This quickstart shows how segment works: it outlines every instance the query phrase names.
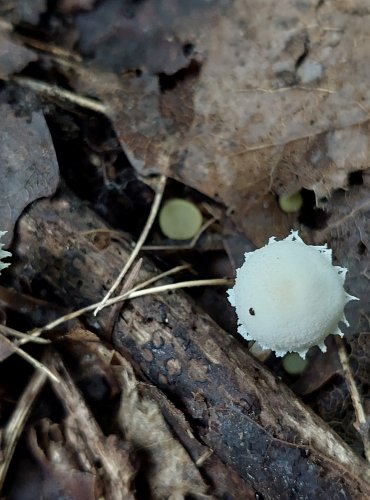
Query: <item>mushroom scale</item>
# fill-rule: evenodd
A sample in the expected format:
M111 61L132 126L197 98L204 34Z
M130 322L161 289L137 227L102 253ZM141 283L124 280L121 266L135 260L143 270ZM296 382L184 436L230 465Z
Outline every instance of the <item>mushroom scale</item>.
M0 274L2 269L6 268L11 264L2 262L2 259L6 258L11 256L11 253L2 249L4 245L3 243L0 243ZM6 232L6 231L0 231L0 238L7 233Z
M228 293L230 303L235 307L238 318L238 332L248 340L255 340L262 348L274 350L277 356L282 356L289 352L298 352L303 358L311 346L318 345L322 351L327 351L323 340L330 334L343 335L338 325L341 321L348 325L344 312L345 303L358 299L346 293L343 287L347 270L341 267L332 265L331 250L324 246L307 246L294 230L288 237L281 241L271 238L266 246L246 254L244 264L237 271L235 286Z

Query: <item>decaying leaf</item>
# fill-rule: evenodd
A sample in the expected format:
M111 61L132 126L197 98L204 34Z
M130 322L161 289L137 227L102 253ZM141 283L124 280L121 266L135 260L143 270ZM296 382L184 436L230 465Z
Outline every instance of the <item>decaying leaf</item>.
M86 124L84 112L92 113L99 126L103 114L110 118L124 153L140 174L165 173L222 202L233 215L243 239L225 238L225 246L232 261L238 260L247 245L264 245L269 235L285 236L297 219L279 210L276 197L305 188L314 192L317 201L334 194L324 207L328 215L327 227L309 236L317 243L329 242L339 263L350 269L349 288L361 301L350 305L351 328L348 333L351 366L368 408L369 331L368 211L369 180L365 172L362 186L352 186L348 174L368 168L370 110L368 35L370 11L366 1L241 0L136 2L129 0L62 0L54 2L9 0L9 20L20 24L19 31L38 51L39 65L32 65L15 81L61 102L71 102L78 118L71 120L76 132ZM65 409L66 418L58 425L45 420L30 433L30 445L42 471L52 479L40 483L44 495L56 496L57 488L78 498L81 486L85 497L134 498L136 481L144 477L153 498L194 496L222 490L254 493L249 483L269 497L279 496L282 491L303 496L312 485L314 496L341 494L350 497L367 496L366 465L262 367L246 356L243 349L210 321L182 294L145 297L125 304L114 322L108 312L87 320L112 343L153 386L138 382L129 363L121 362L122 400L118 422L124 436L103 434L99 414L88 408L115 398L121 390L111 363L120 357L109 352L104 359L99 338L75 329L57 345L72 359L73 370L67 370L58 354L50 356L50 368L65 376L55 390ZM100 246L85 235L101 227L101 221L63 193L59 200L46 200L22 218L16 254L35 289L42 279L54 298L74 310L103 296L131 248L118 246L109 238ZM52 143L42 114L17 115L7 103L0 107L4 119L0 125L0 171L3 175L0 215L7 218L10 232L24 207L35 198L52 195L59 175ZM301 380L301 394L318 394L316 412L342 433L345 426L358 438L353 426L353 412L334 348L326 354L325 370L319 358L311 366L316 375ZM0 76L5 80L37 57L4 31L0 36ZM102 170L105 182L124 156L115 143L114 158L104 162L104 152L85 160ZM30 323L37 323L30 299L1 291L0 298L12 311L22 305ZM41 28L59 44L63 39L64 49L26 35L28 23L36 23L47 9ZM47 109L54 124L65 121L58 107ZM151 264L145 263L142 274L154 275ZM54 131L57 147L68 142ZM76 145L87 136L72 133ZM67 50L72 47L82 54L84 61ZM0 358L8 354L0 341ZM41 249L38 234L43 233Z
M207 488L196 466L180 443L171 433L156 402L140 396L139 389L140 385L136 378L130 365L125 361L121 371L122 389L121 406L118 419L118 423L122 429L125 437L133 445L134 449L149 465L146 476L151 492L151 498L159 500L165 498L183 498L188 495L205 494Z
M368 380L370 352L370 343L367 339L368 335L370 315L370 307L368 298L370 293L369 257L370 243L369 237L370 233L369 217L370 211L369 191L370 181L370 172L367 170L362 173L357 182L346 190L337 190L328 201L321 205L329 215L326 227L319 231L312 232L306 235L316 244L328 241L333 250L333 254L336 260L349 269L346 281L350 293L361 299L348 305L346 314L350 322L350 326L344 330L351 349L350 356L351 367L365 405L370 395ZM353 427L352 405L344 381L340 378L333 381L328 387L324 387L317 398L317 411L324 419L331 422L336 419L336 429L343 435L350 436L349 441L355 441L358 437Z
M370 201L369 197L370 177L370 170L365 170L361 178L361 183L353 186L346 190L339 190L322 206L330 216L327 221L326 227L321 230L313 232L307 235L315 243L329 242L333 250L333 254L337 262L349 269L346 281L349 292L361 300L349 304L347 309L350 326L347 332L353 334L369 330L370 308L368 299L370 291L369 256L370 246Z
M66 442L63 435L63 428L45 419L40 422L37 429L33 427L29 430L28 437L28 443L33 457L37 462L40 469L40 483L37 488L37 491L46 498L60 498L61 494L65 498L93 500L95 499L96 478L92 472L79 470L80 465L79 460L78 451L70 447L70 443ZM34 474L35 478L39 474Z
M10 27L6 23L2 23L0 19L0 79L5 79L10 75L21 70L29 63L37 59L37 55L31 50L25 47L14 39L11 38Z
M56 190L59 180L59 169L49 130L41 112L33 112L30 118L17 116L9 104L3 103L0 106L0 176L1 180L0 187L0 218L2 222L2 229L8 231L4 238L4 242L9 243L12 238L14 227L21 212L28 204L38 198L52 195Z
M196 20L196 16L208 13L209 9L206 3L193 0L170 0L166 8L162 2L133 2L129 0L104 0L90 12L81 14L76 17L76 23L79 34L79 47L83 55L87 55L95 62L105 68L115 71L122 71L136 69L147 71L152 74L161 73L172 74L188 65L189 59L185 45L187 41L184 25L191 26Z
M91 412L66 369L62 360L57 353L53 353L49 360L50 368L63 376L59 384L54 385L54 389L65 409L66 413L64 424L64 431L66 439L75 450L85 471L91 471L97 475L101 481L105 496L114 500L132 500L134 496L133 478L135 473L131 463L129 453L125 448L121 440L115 435L105 436L95 420Z
M303 373L293 385L294 392L302 396L313 393L332 380L336 376L340 376L342 369L338 355L337 349L337 345L333 336L329 336L326 340L327 351L323 353L318 349L309 356L307 369Z
M346 186L348 172L366 168L370 151L368 114L370 95L366 83L369 77L368 28L370 14L362 0L357 0L348 7L346 2L265 2L236 0L228 3L226 12L223 5L213 6L207 15L198 15L189 29L186 18L178 20L176 27L179 38L183 32L195 48L197 56L170 79L149 75L101 76L94 82L82 74L75 83L78 90L101 98L111 110L111 116L120 141L131 162L140 173L164 172L222 201L235 211L235 218L241 228L253 232L248 215L253 206L260 205L266 193L291 194L303 187L315 191L317 197L327 196L336 188ZM145 12L145 2L135 8L136 24ZM107 44L105 54L107 59L115 56ZM266 236L273 234L272 224L266 227ZM116 38L124 40L123 35L115 33Z

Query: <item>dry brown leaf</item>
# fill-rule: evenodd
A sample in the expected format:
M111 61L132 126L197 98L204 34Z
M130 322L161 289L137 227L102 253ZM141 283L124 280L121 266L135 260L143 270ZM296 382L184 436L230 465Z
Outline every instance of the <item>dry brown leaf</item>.
M20 214L27 205L36 199L52 195L56 190L59 180L59 169L52 141L44 116L39 112L33 112L30 118L17 116L10 105L3 102L0 106L0 113L1 117L0 126L0 209L1 229L9 232L4 237L4 242L9 243L12 238L14 227Z
M370 200L369 196L370 182L370 170L363 172L363 184L351 186L349 190L338 190L324 206L325 210L330 214L327 225L324 229L307 234L315 244L329 242L332 249L335 261L349 270L346 280L346 287L352 295L358 297L360 301L352 301L346 308L346 315L350 322L349 333L354 334L369 330L370 312L370 305L368 299L370 292L369 258L370 244Z
M171 433L157 404L153 401L140 397L138 389L138 383L130 365L122 360L124 366L120 370L122 381L122 391L121 406L118 419L118 423L123 430L125 438L134 446L134 450L140 454L144 454L151 466L146 472L146 476L151 492L151 498L159 500L165 498L183 498L188 495L205 494L207 488L196 466L180 443Z
M91 472L79 470L79 464L77 459L76 450L70 447L70 443L66 443L63 436L63 430L61 426L52 423L46 419L40 421L37 430L34 427L29 430L28 439L31 453L37 462L41 470L40 484L38 486L38 493L47 499L64 497L79 500L93 500L96 498L95 491L95 484L96 478Z
M363 0L351 2L296 2L289 0L264 2L237 0L228 3L227 11L223 6L212 7L205 16L199 15L189 28L186 17L177 21L177 33L180 38L184 32L196 49L196 56L188 66L169 79L149 75L135 76L96 75L96 81L81 73L75 84L79 91L101 98L107 105L120 141L131 162L140 173L164 172L223 202L235 211L235 218L239 226L249 233L253 232L248 216L255 205L260 206L268 192L292 193L303 187L315 191L317 197L327 196L333 189L347 185L348 172L366 168L370 151L369 124L370 95L367 84L369 73L368 29L370 13ZM269 220L261 240L274 232L275 221ZM138 19L142 12L140 3L134 13ZM107 46L106 57L114 56ZM109 2L102 2L102 13ZM287 232L282 226L277 233Z
M370 294L369 254L370 246L370 227L369 223L370 207L369 195L370 181L370 170L365 170L359 184L350 186L348 190L337 190L329 200L323 206L329 215L326 227L320 231L306 232L305 238L316 244L321 244L328 242L333 251L334 261L347 268L346 289L361 300L352 302L346 306L346 315L350 323L349 327L344 330L351 349L350 360L354 376L365 405L370 395L368 380L368 374L370 370L370 343L367 339L369 335L370 307L368 298ZM317 400L317 412L328 422L336 421L335 428L351 442L359 439L353 427L353 409L344 380L337 377L327 386L322 389Z
M184 24L193 24L195 15L207 10L207 6L195 0L170 0L165 7L162 2L133 2L129 0L105 0L97 5L95 9L90 12L81 14L76 17L76 23L79 34L79 47L83 55L92 56L92 60L105 68L115 71L122 71L136 69L147 71L153 74L163 72L167 74L172 74L188 65L189 61L182 39L184 35ZM179 25L181 29L178 36L177 32Z
M37 60L37 55L32 51L11 38L10 27L6 23L2 24L0 21L0 79L4 79L13 73L20 71L30 62Z
M102 342L102 340L93 333L80 327L76 327L62 337L63 347L64 351L67 352L70 360L71 372L75 382L81 390L83 390L85 396L92 405L106 403L119 395L120 387L111 366L111 361L114 354L114 350Z
M338 357L337 346L334 336L329 336L326 340L327 351L324 353L317 349L309 355L308 366L292 386L295 393L301 396L305 396L313 392L318 390L323 386L329 383L336 376L340 375L342 372L342 368Z
M64 407L66 412L66 417L64 421L64 432L67 440L77 453L80 463L84 465L84 470L92 470L98 475L103 484L104 494L111 500L132 500L134 496L134 490L133 481L135 472L130 459L129 452L125 449L124 444L116 435L105 436L72 379L59 355L53 351L48 360L51 371L61 374L61 381L53 386L55 391Z

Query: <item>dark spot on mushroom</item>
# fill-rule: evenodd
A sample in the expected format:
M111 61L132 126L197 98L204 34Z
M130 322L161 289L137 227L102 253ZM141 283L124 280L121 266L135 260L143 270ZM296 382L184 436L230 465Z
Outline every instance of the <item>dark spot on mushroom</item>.
M255 314L255 312L253 308L249 308L249 311L250 315L254 316Z

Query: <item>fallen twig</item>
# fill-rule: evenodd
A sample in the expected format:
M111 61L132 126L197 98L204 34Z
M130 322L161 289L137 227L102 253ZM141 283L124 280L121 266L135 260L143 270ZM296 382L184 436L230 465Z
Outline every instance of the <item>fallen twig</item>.
M102 309L121 282L130 267L136 258L142 247L153 224L161 202L166 182L166 176L162 175L159 178L156 188L156 192L152 207L144 228L129 258L122 269L119 275L108 292L96 308L93 315L95 315Z
M355 427L362 439L364 447L365 456L368 462L370 462L370 438L369 434L370 426L363 407L361 399L349 362L348 356L343 341L340 337L336 336L336 340L338 351L338 355L342 366L343 372L352 401L356 417Z
M104 308L121 301L135 298L150 294L161 293L172 290L184 288L188 288L202 286L228 286L232 284L233 280L222 278L220 279L215 279L193 280L154 287L141 290L136 289L136 291L130 291L116 297L107 300L103 307ZM63 316L40 328L33 330L29 335L36 336L40 336L43 332L51 330L57 326L70 320L78 317L86 313L96 309L98 305L102 305L100 301L75 311L67 315ZM159 279L159 275L155 278Z

